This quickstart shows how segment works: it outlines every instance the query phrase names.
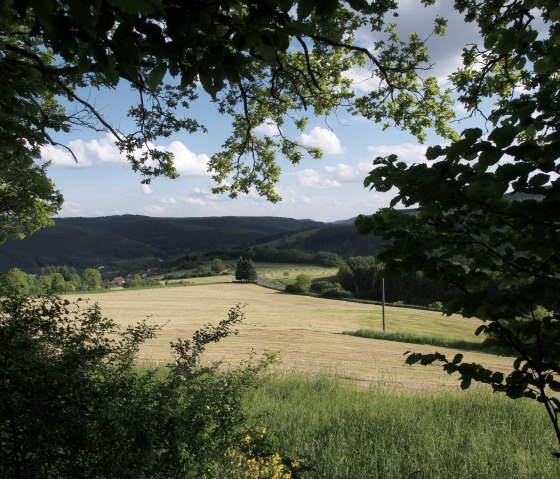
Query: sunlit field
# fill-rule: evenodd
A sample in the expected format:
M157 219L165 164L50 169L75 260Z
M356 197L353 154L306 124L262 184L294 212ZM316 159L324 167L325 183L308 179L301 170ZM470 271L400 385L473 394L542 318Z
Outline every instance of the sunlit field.
M248 358L253 350L258 355L267 352L278 353L278 363L274 369L288 373L325 374L345 379L361 386L379 385L396 390L456 389L458 384L456 379L445 374L439 367L405 366L403 354L409 350L424 352L434 351L434 346L410 344L342 335L344 331L363 329L381 330L381 310L380 306L286 294L251 284L233 283L231 275L221 277L192 279L193 284L182 287L116 291L89 295L90 299L99 303L104 314L123 325L133 323L149 317L149 321L163 326L156 339L149 342L141 350L140 361L152 364L163 364L171 359L169 345L171 341L189 336L198 328L207 323L216 323L227 316L228 309L238 303L244 305L245 321L239 328L239 334L209 347L205 360L222 360L227 364L234 364ZM386 307L387 330L475 341L473 333L479 322L458 317L444 317L440 313L393 307ZM464 357L493 368L503 368L512 363L509 359L468 351ZM445 348L436 348L442 352L453 353ZM203 284L211 279L214 284Z

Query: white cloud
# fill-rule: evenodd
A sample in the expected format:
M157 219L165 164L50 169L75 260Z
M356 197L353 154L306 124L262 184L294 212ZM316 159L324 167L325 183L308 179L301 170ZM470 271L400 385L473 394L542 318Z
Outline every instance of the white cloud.
M80 139L72 140L68 143L68 149L54 146L50 145L46 145L41 148L41 156L44 161L49 161L54 165L77 168L85 168L93 166L96 163L105 163L109 162L118 163L126 163L126 158L120 152L115 144L113 135L107 134L104 138L85 141ZM69 150L75 155L75 160Z
M272 137L272 136L276 136L279 134L279 130L277 125L270 119L266 119L264 123L261 124L255 128L255 132L264 134L265 135Z
M75 168L86 168L91 166L92 162L86 157L78 154L82 152L74 151L75 159L70 152L65 149L60 148L50 145L41 146L41 156L43 161L48 162L54 165Z
M84 142L81 140L76 140L69 142L69 148L74 149L73 144L80 142L88 155L90 155L102 162L126 163L126 159L125 155L121 153L115 143L115 137L108 133L105 137L99 140L97 139L90 140L89 142Z
M140 187L141 194L142 193L146 195L153 193L153 190L149 184L141 184Z
M112 135L108 134L103 138L86 141L79 139L70 141L67 146L76 155L77 163L66 148L49 145L42 147L41 154L43 161L49 161L54 165L78 168L84 168L107 163L127 163L125 155L121 153L116 145ZM189 150L185 144L179 141L173 141L167 146L157 146L150 143L150 147L173 153L175 167L180 174L199 177L209 176L208 167L209 157L205 154L197 154Z
M324 171L334 176L336 180L342 183L361 182L372 168L372 162L361 161L355 165L339 163L333 166L325 167Z
M278 192L282 198L280 205L297 205L299 206L304 205L308 205L312 203L312 199L308 196L302 194L301 190L297 190L292 186L284 186L280 185L277 189Z
M348 70L343 73L344 76L352 81L352 87L356 90L363 92L369 92L378 88L380 84L379 78L373 76L373 73L370 68L365 68L354 66Z
M171 197L162 197L158 198L158 201L163 204L177 204L178 202L175 198Z
M208 163L211 159L205 154L196 154L191 151L180 141L174 141L165 149L174 154L174 165L178 172L181 174L192 176L209 176L208 167Z
M417 163L426 163L425 152L427 148L425 145L421 145L408 143L397 145L384 145L368 146L367 149L372 154L374 158L379 156L384 157L393 154L397 155L400 161L403 161L408 164Z
M71 216L85 216L87 212L81 204L75 202L69 201L64 201L62 208L58 215L62 217Z
M314 188L328 188L339 187L342 185L337 180L331 179L326 177L320 170L310 169L305 169L295 173L297 179L299 183L303 186Z
M338 154L343 152L343 149L339 139L335 133L327 129L319 127L314 127L309 135L304 133L300 136L300 143L307 147L320 147L324 153L331 154Z
M190 206L205 207L209 205L209 202L199 198L189 197L190 196L185 196L181 198L181 201Z
M153 205L151 206L147 206L141 209L142 212L148 215L159 215L163 214L167 210L161 206L157 205Z

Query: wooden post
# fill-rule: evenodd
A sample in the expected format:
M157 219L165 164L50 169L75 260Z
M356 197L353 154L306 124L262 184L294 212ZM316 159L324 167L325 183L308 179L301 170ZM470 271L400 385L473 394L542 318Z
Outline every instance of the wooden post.
M385 287L384 278L382 278L382 324L383 332L385 332Z

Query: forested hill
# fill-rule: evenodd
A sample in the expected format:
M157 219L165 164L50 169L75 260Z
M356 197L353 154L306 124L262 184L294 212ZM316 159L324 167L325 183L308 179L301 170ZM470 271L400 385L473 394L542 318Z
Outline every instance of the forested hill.
M118 268L123 262L171 257L177 255L195 251L205 251L254 244L271 235L299 232L323 226L320 222L273 217L215 217L193 218L159 218L131 215L92 218L58 218L54 227L44 229L22 240L13 240L0 245L0 270L18 267L27 271L36 271L46 265L66 265L83 268L101 265Z

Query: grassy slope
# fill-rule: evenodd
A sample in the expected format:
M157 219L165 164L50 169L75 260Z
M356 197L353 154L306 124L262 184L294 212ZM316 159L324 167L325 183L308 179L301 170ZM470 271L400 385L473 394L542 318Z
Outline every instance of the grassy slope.
M337 275L338 267L325 267L312 265L298 264L267 263L265 262L256 262L255 265L258 275L274 281L280 282L286 284L290 284L294 282L296 277L300 274L305 274L309 276L314 280L325 278L332 278Z
M514 401L480 390L457 393L396 394L377 389L357 390L332 379L307 380L300 378L271 378L248 399L248 411L254 424L267 427L274 447L291 457L302 458L312 467L307 478L351 479L358 478L401 479L472 479L552 479L560 477L560 461L550 455L555 446L555 439L542 406L527 400Z
M209 322L216 323L226 316L228 309L238 303L245 304L246 321L239 329L241 333L209 348L207 358L236 362L247 358L253 348L256 352L271 351L279 352L280 362L276 369L317 374L327 373L350 379L363 385L380 384L396 390L421 390L446 387L457 389L457 380L447 375L438 367L404 366L403 353L410 349L421 352L433 351L434 347L355 337L342 335L343 331L362 329L381 329L380 307L370 305L284 294L254 285L229 283L231 276L191 280L195 285L184 287L110 292L90 295L91 299L99 302L104 314L124 324L135 322L149 316L151 322L166 325L158 337L142 348L142 359L149 362L166 362L169 358L169 342L180 337L188 337L197 328ZM455 317L447 318L437 313L393 307L386 307L388 330L471 340L478 322ZM511 360L468 351L464 356L490 367L507 368ZM204 284L210 281L224 281L216 284ZM454 352L439 347L440 352Z

